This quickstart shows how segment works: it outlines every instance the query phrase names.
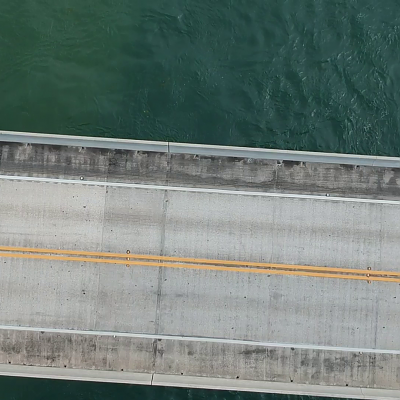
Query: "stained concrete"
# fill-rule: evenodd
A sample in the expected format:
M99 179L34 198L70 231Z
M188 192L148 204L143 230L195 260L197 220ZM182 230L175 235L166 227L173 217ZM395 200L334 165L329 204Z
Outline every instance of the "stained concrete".
M164 152L86 148L49 145L0 142L0 174L73 179L78 179L82 176L89 180L124 182L178 186L203 187L211 187L280 193L294 193L382 199L398 199L400 195L400 168L388 167L388 168L368 166L308 162L271 160L250 158L218 157L209 155L175 154Z
M166 375L209 377L235 379L247 381L265 381L289 383L316 385L364 387L364 382L369 381L372 388L399 388L393 384L392 378L400 378L398 368L400 361L400 355L394 355L297 349L265 348L257 346L167 340L159 339L155 348L153 340L144 338L131 338L104 336L79 335L71 333L26 332L11 330L0 330L0 364L43 366L48 367L144 373L154 373Z
M109 371L283 383L302 384L334 387L400 389L400 335L400 284L335 280L319 278L176 269L42 260L0 259L0 363ZM398 169L270 160L240 159L140 151L3 143L0 147L0 245L134 253L341 267L380 269L398 271L400 228L400 207L398 203L344 201L348 198L399 200ZM148 188L84 185L88 181L149 184ZM8 180L7 176L71 179L75 182ZM256 194L268 193L324 195L319 198L270 197ZM114 337L103 332L124 332L144 337ZM181 186L180 192L157 188L150 185ZM212 191L186 192L184 187L208 188ZM95 335L75 334L73 330L99 332ZM343 200L331 200L325 193L344 196ZM43 328L43 332L30 332L29 327ZM158 339L146 337L153 334L169 337ZM220 189L236 189L235 193L223 193ZM255 345L234 342L241 340L259 343ZM294 343L294 347L278 347L283 343ZM220 337L225 343L208 341ZM174 336L183 336L186 340L173 340Z

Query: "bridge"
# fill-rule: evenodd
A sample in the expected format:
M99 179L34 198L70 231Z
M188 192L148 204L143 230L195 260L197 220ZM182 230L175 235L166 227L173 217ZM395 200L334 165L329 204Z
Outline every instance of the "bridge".
M208 388L373 399L400 399L400 158L318 153L52 135L0 131L0 375Z

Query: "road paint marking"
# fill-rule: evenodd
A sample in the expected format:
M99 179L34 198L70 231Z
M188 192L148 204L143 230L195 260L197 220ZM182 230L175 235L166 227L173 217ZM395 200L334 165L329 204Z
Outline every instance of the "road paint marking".
M333 351L366 353L400 355L400 350L364 348L359 348L335 346L318 345L308 344L290 343L268 342L234 339L230 339L203 337L176 335L155 334L120 332L92 330L81 330L50 328L46 328L22 326L0 325L0 330L30 331L31 332L50 333L79 335L102 336L121 337L145 339L155 340L159 339L164 340L187 341L209 343L214 343L255 346L264 347L289 348L314 350Z
M318 195L309 195L278 193L273 193L246 191L204 188L199 188L171 186L144 184L113 182L82 180L47 178L23 176L16 176L0 175L0 180L37 182L46 183L71 184L77 184L91 186L128 188L150 190L162 190L182 192L217 194L248 196L279 198L305 199L310 200L315 200L332 201L379 204L400 205L400 201L375 199L352 198Z
M0 257L9 258L36 259L58 261L64 261L85 262L134 266L147 266L171 268L189 269L246 273L251 273L273 275L285 275L309 277L328 278L369 281L392 282L400 283L400 272L390 271L384 271L360 270L344 268L337 268L263 263L186 258L159 256L112 253L75 251L67 250L59 250L37 249L17 247L0 246ZM123 259L97 258L88 257L94 255L101 257L118 257ZM30 252L47 254L26 254ZM141 260L131 260L136 258ZM143 261L147 259L152 261Z
M298 270L343 273L349 273L365 275L365 274L374 275L385 275L400 276L400 272L392 271L374 271L369 267L363 270L351 268L329 267L323 267L306 265L286 264L256 262L224 260L197 258L166 256L153 255L133 254L128 249L126 253L93 252L89 251L33 248L6 246L0 246L0 251L24 253L42 253L56 255L68 255L106 257L119 258L128 260L133 259L146 260L167 261L198 264L233 265L234 266L245 266L263 268L297 269Z

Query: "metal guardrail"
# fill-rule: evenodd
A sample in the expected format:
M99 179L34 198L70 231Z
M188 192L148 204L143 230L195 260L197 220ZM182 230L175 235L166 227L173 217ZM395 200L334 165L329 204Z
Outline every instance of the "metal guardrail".
M9 142L80 147L112 149L158 152L163 152L173 154L184 154L220 157L228 157L254 159L318 163L341 164L361 166L368 166L392 168L400 168L400 157L388 157L342 154L336 153L311 152L254 148L223 146L167 142L136 140L119 139L79 136L58 135L37 133L18 132L6 131L0 131L0 142Z

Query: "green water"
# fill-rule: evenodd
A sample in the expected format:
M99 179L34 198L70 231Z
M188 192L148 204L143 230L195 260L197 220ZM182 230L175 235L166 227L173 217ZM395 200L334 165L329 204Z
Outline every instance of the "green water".
M399 126L400 82L400 4L397 0L187 0L0 0L0 129L55 133L180 141L189 142L388 155L398 155L400 148Z
M398 156L400 152L400 3L395 0L191 0L0 0L0 129L67 134L219 144ZM175 399L274 399L271 395L248 394L124 386L87 383L22 380L0 378L0 399L97 399Z

